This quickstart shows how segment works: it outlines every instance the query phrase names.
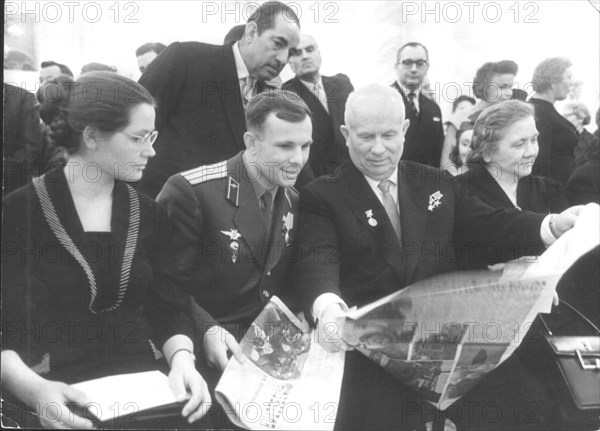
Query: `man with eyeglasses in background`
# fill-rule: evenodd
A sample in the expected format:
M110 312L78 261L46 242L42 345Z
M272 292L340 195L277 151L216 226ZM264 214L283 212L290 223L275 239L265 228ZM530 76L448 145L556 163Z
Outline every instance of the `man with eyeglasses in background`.
M396 69L398 78L392 85L402 96L406 111L406 118L410 120L410 125L405 136L405 145L402 160L413 161L439 168L439 164L444 138L443 126L440 107L437 103L423 94L423 84L429 68L428 50L425 46L417 42L409 42L402 46L397 53Z

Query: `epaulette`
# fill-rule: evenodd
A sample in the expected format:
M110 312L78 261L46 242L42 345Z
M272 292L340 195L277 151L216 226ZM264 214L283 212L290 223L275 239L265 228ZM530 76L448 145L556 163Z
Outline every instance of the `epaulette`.
M203 183L211 180L224 178L228 175L227 168L227 161L223 161L215 164L202 166L194 169L183 172L181 174L191 185L195 185Z

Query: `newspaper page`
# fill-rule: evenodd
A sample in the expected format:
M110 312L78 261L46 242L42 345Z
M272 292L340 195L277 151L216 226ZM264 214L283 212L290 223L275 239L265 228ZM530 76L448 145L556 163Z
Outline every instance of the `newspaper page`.
M542 256L523 259L518 263L507 265L504 271L465 271L437 276L417 283L352 312L341 322L343 339L404 383L414 388L426 399L438 407L443 409L462 396L482 378L512 354L522 340L538 313L550 312L556 286L563 273L582 255L600 243L598 231L600 224L598 205L592 204L584 208L574 228L553 244Z
M216 397L229 417L236 425L248 429L268 430L275 429L332 430L337 412L344 366L344 352L328 353L317 343L314 334L308 331L308 325L299 321L277 297L273 297L253 323L240 344L247 358L242 365L234 359L229 362L215 390Z

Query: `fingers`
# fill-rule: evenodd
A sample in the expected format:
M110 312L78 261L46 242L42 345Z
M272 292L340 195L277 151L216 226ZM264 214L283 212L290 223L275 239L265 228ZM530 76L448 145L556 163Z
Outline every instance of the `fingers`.
M202 417L206 412L211 402L211 397L204 379L196 372L195 375L190 375L186 382L191 395L189 400L184 407L182 411L182 415L188 418L188 422L191 423L196 421Z
M559 304L559 297L557 292L555 290L553 297L553 304L554 306L558 306Z
M228 333L225 338L227 347L232 353L233 355L239 363L244 363L245 359L245 354L244 354L240 345L230 333Z
M186 389L184 380L182 374L176 371L172 370L169 374L169 384L177 402L181 402L185 401L188 397L187 389Z

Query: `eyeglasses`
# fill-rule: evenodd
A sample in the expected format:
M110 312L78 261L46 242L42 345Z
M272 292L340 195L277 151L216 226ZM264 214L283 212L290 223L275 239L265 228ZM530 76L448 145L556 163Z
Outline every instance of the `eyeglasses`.
M425 60L413 60L408 59L401 61L402 66L407 69L411 69L413 65L416 65L417 69L423 69L429 63Z
M136 144L141 144L145 142L149 142L152 146L156 140L158 135L158 130L154 130L149 132L143 136L140 136L121 131L118 133L121 133L127 136L133 140Z

